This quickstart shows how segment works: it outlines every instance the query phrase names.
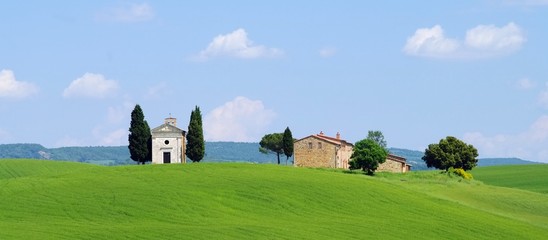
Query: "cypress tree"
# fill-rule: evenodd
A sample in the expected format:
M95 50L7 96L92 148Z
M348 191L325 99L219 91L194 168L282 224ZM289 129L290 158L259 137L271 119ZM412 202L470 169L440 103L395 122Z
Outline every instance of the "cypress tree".
M205 146L203 134L202 120L201 111L197 105L193 111L192 110L188 130L187 136L187 141L186 156L194 162L198 162L202 160L205 154Z
M284 154L286 157L286 166L288 158L292 156L294 151L293 144L294 144L294 140L292 136L292 134L288 126L286 128L283 135L282 141L282 145L284 153Z
M148 123L144 119L144 115L141 107L137 104L131 114L131 119L128 138L129 144L128 148L130 153L131 159L135 161L139 164L145 164L146 161L151 161L151 132Z

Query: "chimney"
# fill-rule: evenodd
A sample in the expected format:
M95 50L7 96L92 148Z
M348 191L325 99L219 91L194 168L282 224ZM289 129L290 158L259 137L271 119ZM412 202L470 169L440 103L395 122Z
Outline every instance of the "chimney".
M341 133L337 132L336 137L336 139L340 140L340 134Z
M323 136L324 135L323 131L320 131L319 135Z

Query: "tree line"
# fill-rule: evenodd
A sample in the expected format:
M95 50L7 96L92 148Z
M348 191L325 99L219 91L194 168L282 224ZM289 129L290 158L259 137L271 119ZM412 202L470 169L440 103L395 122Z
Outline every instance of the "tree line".
M293 155L294 151L294 146L293 146L295 139L293 138L291 130L287 126L283 133L275 133L267 134L261 139L260 143L259 152L266 154L272 153L277 155L277 164L280 165L280 155L284 154L286 157L286 165L289 158Z
M442 139L436 144L430 144L426 150L422 158L429 168L432 167L444 170L448 173L452 171L460 175L469 170L477 166L478 158L478 153L476 148L452 136L449 136L444 139ZM385 162L388 154L387 144L381 131L369 131L366 138L357 142L354 147L349 164L351 170L356 169L360 169L369 175L373 175L379 165ZM141 107L137 104L131 114L131 119L128 138L130 157L139 164L152 161L152 139L151 132ZM202 160L205 154L205 144L203 134L202 118L200 109L197 105L191 113L188 129L187 137L187 144L185 154L192 162L198 162ZM273 133L264 135L260 142L259 152L267 154L272 153L277 155L277 164L281 164L280 155L286 155L286 166L288 160L294 153L294 139L290 130L287 126L283 133Z
M131 119L128 138L129 144L129 150L131 159L140 164L152 161L152 139L150 127L145 119L142 108L137 104L131 113ZM200 162L203 158L205 154L205 146L203 134L202 119L200 108L197 105L191 113L187 135L186 134L187 144L185 154L192 162Z
M477 166L478 158L478 153L476 148L452 136L449 136L444 139L442 139L436 144L430 144L426 150L422 158L429 168L432 167L443 170L447 173L454 173L465 178L471 178L471 174L465 172ZM389 152L386 148L386 142L381 131L369 131L367 138L357 142L354 147L350 160L350 169L362 169L367 175L373 175L380 164L384 163Z

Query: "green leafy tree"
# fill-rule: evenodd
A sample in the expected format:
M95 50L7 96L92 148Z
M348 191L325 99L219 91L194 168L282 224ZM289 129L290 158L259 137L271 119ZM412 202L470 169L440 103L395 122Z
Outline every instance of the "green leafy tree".
M140 105L137 104L131 114L131 119L129 131L130 133L128 137L129 145L128 147L129 149L131 159L135 161L139 164L144 164L148 161L151 161L151 132L148 123L144 119L144 115Z
M425 155L421 158L424 160L428 167L433 167L447 171L451 168L461 168L465 170L470 170L476 166L478 153L476 148L452 136L449 136L444 139L442 138L438 144L430 144L425 151Z
M203 134L202 119L200 108L197 105L191 113L190 121L189 123L187 137L186 135L187 141L186 156L194 162L198 162L202 160L205 154L205 146Z
M287 126L283 134L282 142L282 146L284 154L286 157L286 166L287 164L287 160L293 155L294 149L294 140L292 136L291 130L289 128Z
M370 139L374 141L380 146L386 149L387 148L387 144L385 140L382 132L380 131L368 131L368 135L366 139Z
M376 170L380 164L385 162L388 154L387 150L381 146L373 140L369 139L364 139L357 142L354 147L349 164L350 164L350 169L361 169L369 175L373 175Z
M266 134L262 139L261 138L259 151L264 154L273 153L277 155L277 163L280 164L280 154L284 154L283 141L283 133L273 133L271 134Z

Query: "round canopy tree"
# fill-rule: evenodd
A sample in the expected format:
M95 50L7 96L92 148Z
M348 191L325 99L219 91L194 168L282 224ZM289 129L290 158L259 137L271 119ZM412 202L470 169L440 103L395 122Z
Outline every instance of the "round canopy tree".
M385 140L382 132L380 131L368 131L368 134L367 139L370 139L376 142L377 144L386 149L387 148L387 144L386 140Z
M351 156L351 160L349 163L351 169L361 169L369 175L373 175L376 170L380 164L384 163L388 154L387 150L371 139L366 139L359 141L355 144L353 152Z
M260 144L259 151L264 154L273 153L277 155L277 163L280 164L280 154L284 154L283 139L284 134L282 133L274 133L270 134L266 134L261 140L259 144Z
M428 167L433 167L447 171L451 168L461 168L465 170L470 170L476 166L478 153L476 149L471 145L467 144L460 140L451 136L449 136L444 139L441 139L438 144L430 144L425 151L425 155L421 158L424 160Z

